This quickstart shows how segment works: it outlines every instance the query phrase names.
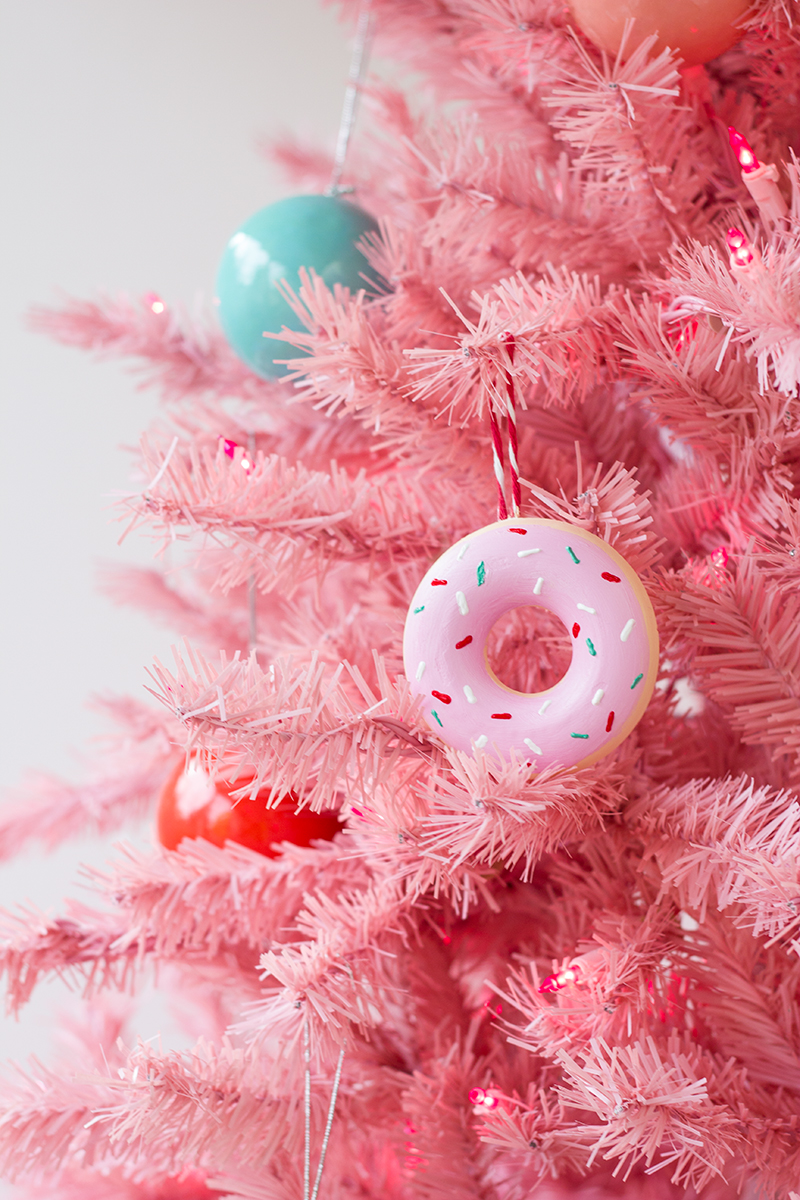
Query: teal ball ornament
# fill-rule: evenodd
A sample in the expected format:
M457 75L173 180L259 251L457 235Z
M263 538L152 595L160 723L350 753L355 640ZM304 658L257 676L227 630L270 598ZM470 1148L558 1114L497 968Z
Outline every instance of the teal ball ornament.
M261 378L278 378L286 373L286 367L275 360L302 357L302 352L288 343L263 336L265 332L278 333L283 328L300 331L305 327L275 285L282 280L297 292L300 267L316 272L330 288L338 282L354 291L364 288L374 292L380 289L382 281L356 245L364 235L378 231L376 220L357 206L337 197L322 195L302 195L278 201L258 211L237 230L227 244L217 275L216 294L219 316L225 336L236 354Z

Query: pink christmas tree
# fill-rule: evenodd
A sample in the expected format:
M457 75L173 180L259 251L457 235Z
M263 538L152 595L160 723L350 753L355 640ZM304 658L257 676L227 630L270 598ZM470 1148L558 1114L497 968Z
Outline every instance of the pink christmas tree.
M192 837L150 854L128 852L95 877L97 908L70 902L62 917L39 925L8 919L1 957L12 1010L54 971L85 988L86 1014L71 1061L24 1070L3 1089L0 1161L31 1197L196 1200L218 1194L255 1200L553 1200L557 1197L790 1197L800 1192L800 806L800 501L800 178L796 161L800 53L793 4L761 0L738 43L708 65L689 68L653 37L604 55L548 0L372 0L378 50L424 76L414 100L373 80L367 87L372 133L358 132L343 180L381 224L365 251L387 287L354 295L308 274L293 301L305 324L288 377L265 382L236 359L211 317L201 328L164 303L79 300L35 320L64 343L142 363L163 395L163 417L142 439L140 489L121 506L128 525L187 547L180 569L124 570L108 581L114 595L171 624L182 640L174 665L153 667L151 696L108 704L119 738L88 785L48 783L2 814L0 845L7 856L35 837L54 844L90 827L110 832L192 773L224 807L228 790L267 820L272 812L337 813L341 831L284 841L267 855L236 841ZM402 637L410 601L426 570L454 541L493 521L499 500L492 446L518 463L521 517L554 518L605 539L640 576L657 614L661 651L658 685L641 722L609 756L575 769L452 749L403 674ZM569 662L571 637L536 610L514 610L494 627L486 652L497 677L521 693L550 688ZM138 1043L115 994L135 990L157 965L160 987L192 998L192 1053ZM316 147L276 146L294 188L322 192L332 164ZM515 512L514 485L501 498Z

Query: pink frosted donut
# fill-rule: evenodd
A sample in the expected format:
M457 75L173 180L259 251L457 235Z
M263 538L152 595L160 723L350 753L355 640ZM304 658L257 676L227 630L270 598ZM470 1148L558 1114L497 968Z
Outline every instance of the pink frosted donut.
M425 698L425 714L436 735L456 749L474 753L475 748L505 760L514 755L540 769L552 765L577 767L589 765L612 751L633 729L645 711L655 685L658 663L658 636L654 613L645 589L633 569L608 543L580 528L556 521L514 517L482 528L450 547L428 571L414 594L405 625L404 664L413 692ZM488 664L485 647L492 627L505 612L524 605L538 606L555 614L572 633L572 660L564 677L547 691L531 694L516 692L499 681Z

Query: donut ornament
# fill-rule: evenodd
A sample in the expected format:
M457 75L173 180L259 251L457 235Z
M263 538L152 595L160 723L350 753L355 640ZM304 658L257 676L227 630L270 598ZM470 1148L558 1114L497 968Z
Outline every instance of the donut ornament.
M471 754L479 751L505 762L514 757L539 769L551 766L586 767L613 751L635 727L645 711L656 682L659 643L654 611L639 577L622 556L606 542L586 530L559 521L515 516L477 530L450 547L425 574L410 604L404 635L404 665L413 693L423 698L426 720L439 738L454 748ZM572 659L564 677L546 691L530 694L512 690L500 681L490 667L485 647L492 627L503 614L521 606L538 606L558 618L572 634Z

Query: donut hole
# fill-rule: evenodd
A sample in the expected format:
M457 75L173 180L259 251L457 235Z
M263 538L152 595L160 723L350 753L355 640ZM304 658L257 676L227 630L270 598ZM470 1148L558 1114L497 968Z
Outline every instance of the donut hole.
M572 639L566 627L558 617L544 608L526 605L509 610L500 617L491 628L486 645L486 658L489 667L499 681L512 690L526 694L536 693L552 688L566 673L572 660Z

